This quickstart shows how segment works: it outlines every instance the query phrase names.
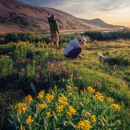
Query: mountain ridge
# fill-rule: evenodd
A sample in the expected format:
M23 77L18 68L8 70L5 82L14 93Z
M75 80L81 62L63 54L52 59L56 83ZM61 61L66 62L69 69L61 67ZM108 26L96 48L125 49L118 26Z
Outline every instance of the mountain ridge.
M0 3L0 33L20 32L27 31L48 31L49 29L49 25L47 19L51 14L55 14L56 16L57 21L59 22L60 30L64 31L65 30L84 30L93 29L104 30L106 29L108 30L122 28L125 26L114 25L108 24L98 18L98 19L89 20L85 19L78 18L73 16L73 15L67 13L53 8L43 7L31 5L26 4L21 2L17 0L1 0Z

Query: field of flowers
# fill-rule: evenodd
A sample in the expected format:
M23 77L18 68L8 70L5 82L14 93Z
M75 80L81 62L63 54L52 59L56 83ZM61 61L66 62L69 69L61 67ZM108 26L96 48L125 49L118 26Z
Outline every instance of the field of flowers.
M78 58L74 60L66 59L63 54L63 50L66 44L67 43L61 43L61 49L57 52L55 48L49 48L45 42L33 43L25 42L11 43L0 45L0 94L0 128L6 130L13 130L17 129L24 130L48 130L57 129L64 130L68 129L83 130L125 130L130 129L130 75L130 57L129 59L130 51L130 41L120 39L115 41L106 41L100 42L96 40L84 46L82 54L86 56L85 60ZM105 60L100 60L98 55L102 53L105 57Z

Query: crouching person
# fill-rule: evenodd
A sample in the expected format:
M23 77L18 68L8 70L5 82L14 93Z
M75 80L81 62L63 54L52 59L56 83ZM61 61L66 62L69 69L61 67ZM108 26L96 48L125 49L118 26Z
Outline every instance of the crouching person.
M78 57L78 55L83 58L86 58L83 56L79 54L82 52L82 47L80 47L86 43L86 40L83 36L82 38L76 39L72 39L66 46L64 50L64 56L67 58L74 59Z

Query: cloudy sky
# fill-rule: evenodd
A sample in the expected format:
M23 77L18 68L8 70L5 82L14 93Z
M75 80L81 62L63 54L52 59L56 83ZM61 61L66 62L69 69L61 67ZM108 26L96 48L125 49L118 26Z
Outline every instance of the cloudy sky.
M49 7L61 10L65 12L73 15L73 16L85 19L92 19L99 18L105 22L106 22L110 24L119 25L123 25L127 27L130 27L130 14L129 16L130 10L130 0L18 0L24 3L38 6Z

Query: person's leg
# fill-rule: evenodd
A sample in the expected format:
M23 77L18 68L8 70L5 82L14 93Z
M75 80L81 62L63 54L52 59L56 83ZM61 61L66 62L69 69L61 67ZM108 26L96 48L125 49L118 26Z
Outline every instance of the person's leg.
M82 49L81 47L77 47L79 48L75 48L69 52L67 56L71 58L77 58L77 56L81 53Z
M50 34L51 40L50 44L50 48L51 48L54 42L54 35L52 34Z
M55 35L55 42L57 50L59 49L59 36L57 35Z
M71 58L67 55L63 55L67 58Z

